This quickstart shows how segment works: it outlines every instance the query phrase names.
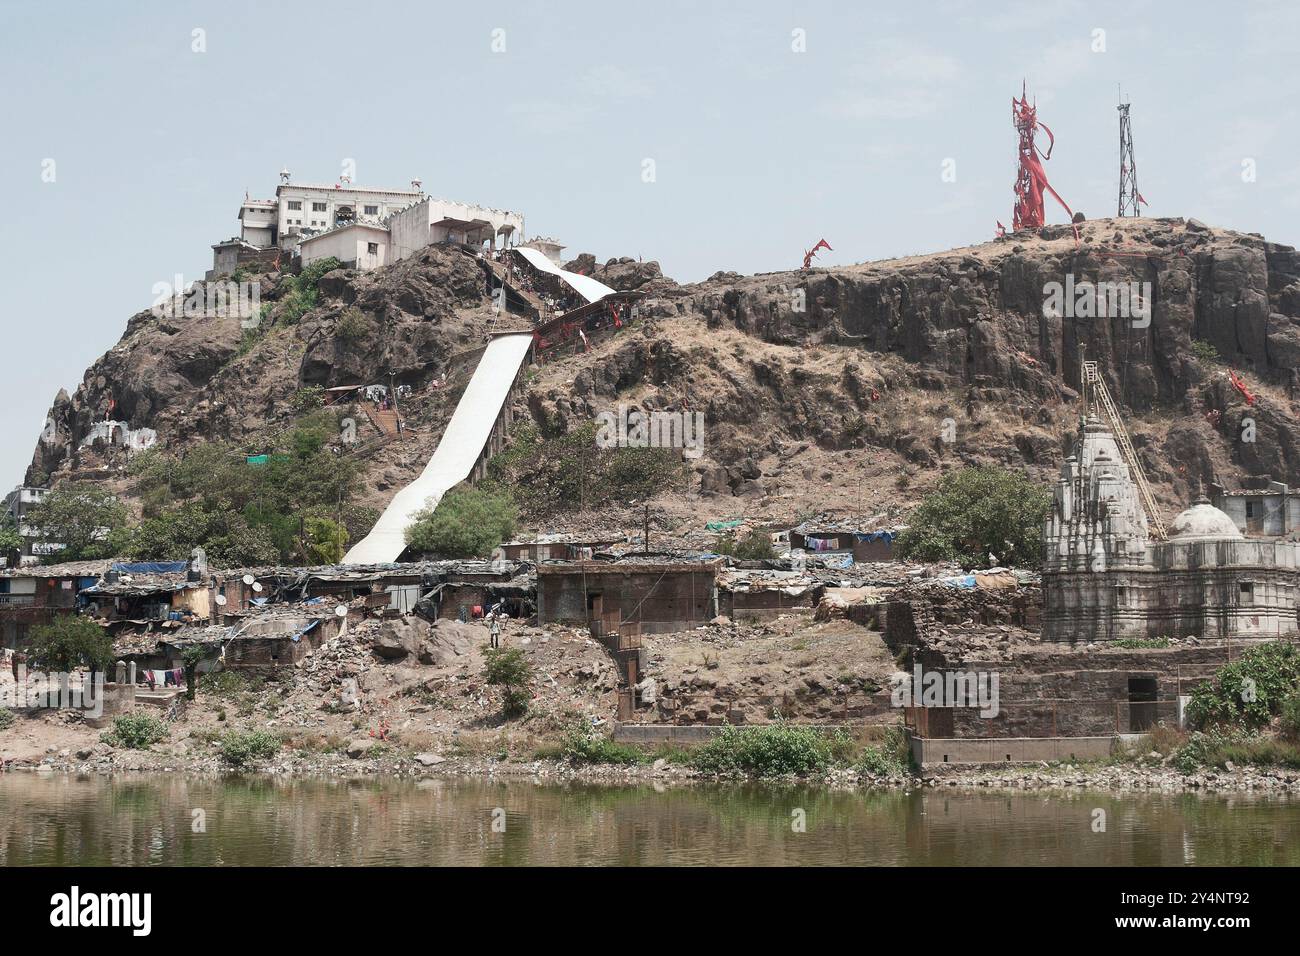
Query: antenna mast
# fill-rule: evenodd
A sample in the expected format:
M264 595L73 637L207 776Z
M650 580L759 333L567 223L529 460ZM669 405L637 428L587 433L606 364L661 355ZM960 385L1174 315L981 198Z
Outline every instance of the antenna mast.
M1139 192L1136 183L1136 166L1134 156L1130 115L1130 103L1120 102L1117 108L1120 115L1120 163L1119 167L1120 179L1118 202L1118 217L1137 217L1141 215L1140 206L1147 203Z

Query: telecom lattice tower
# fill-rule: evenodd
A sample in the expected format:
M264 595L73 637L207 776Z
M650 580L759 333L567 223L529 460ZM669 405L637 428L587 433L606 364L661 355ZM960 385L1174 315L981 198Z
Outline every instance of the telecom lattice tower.
M1118 217L1135 216L1141 216L1140 205L1146 203L1138 191L1136 183L1136 172L1129 109L1131 104L1121 103L1117 108L1120 114L1120 179L1118 203Z

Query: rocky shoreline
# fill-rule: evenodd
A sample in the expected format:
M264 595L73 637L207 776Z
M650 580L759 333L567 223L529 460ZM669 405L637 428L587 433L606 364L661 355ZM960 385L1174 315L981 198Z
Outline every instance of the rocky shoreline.
M570 783L617 786L650 784L657 787L710 784L765 783L775 785L822 786L835 789L940 789L1018 791L1100 791L1114 793L1225 793L1300 794L1300 771L1269 767L1206 768L1187 775L1168 766L1121 764L951 768L900 776L878 776L847 767L808 777L763 778L713 775L661 759L649 764L604 764L574 765L558 759L518 761L425 754L349 757L343 754L298 755L264 761L245 768L233 768L214 755L179 755L140 750L107 751L97 747L82 752L48 754L39 761L9 761L5 772L53 773L99 775L177 773L214 778L223 776L360 778L406 780L433 778Z

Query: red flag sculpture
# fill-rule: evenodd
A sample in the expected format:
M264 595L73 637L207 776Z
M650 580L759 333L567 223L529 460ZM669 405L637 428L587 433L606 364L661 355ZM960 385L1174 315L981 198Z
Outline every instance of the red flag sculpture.
M834 251L823 237L811 250L805 251L802 269L806 270L810 268L812 260L820 249L824 248L828 250Z
M1023 84L1020 99L1013 98L1013 122L1019 135L1019 167L1014 189L1016 201L1013 211L1013 229L1038 228L1044 224L1044 191L1050 193L1073 220L1073 212L1048 181L1041 161L1050 159L1055 137L1049 127L1037 121L1036 106L1029 103ZM1040 128L1047 134L1050 144L1044 153L1035 143L1035 132Z

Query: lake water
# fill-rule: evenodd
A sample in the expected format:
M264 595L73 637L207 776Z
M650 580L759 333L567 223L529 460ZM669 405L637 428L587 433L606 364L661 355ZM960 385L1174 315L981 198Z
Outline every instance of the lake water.
M0 865L617 865L809 864L840 865L1300 865L1300 800L1244 796L1118 795L1096 793L844 792L815 788L753 785L605 786L451 779L422 781L231 778L216 780L170 775L107 777L13 773L0 775ZM1105 832L1096 832L1097 810L1104 811Z

